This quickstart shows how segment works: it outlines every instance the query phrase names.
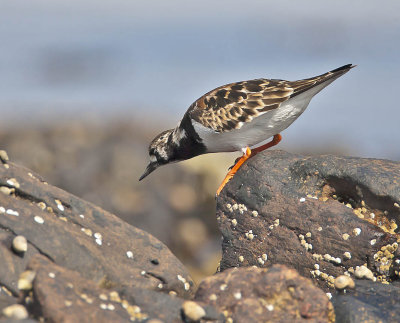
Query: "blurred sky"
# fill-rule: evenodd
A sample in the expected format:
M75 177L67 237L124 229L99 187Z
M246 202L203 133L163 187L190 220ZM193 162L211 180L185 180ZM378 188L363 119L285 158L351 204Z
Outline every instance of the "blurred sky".
M110 1L70 0L66 1L42 0L36 1L2 0L0 4L0 126L15 126L18 118L22 121L70 116L78 118L89 113L103 118L133 116L138 119L142 116L165 120L165 128L174 126L192 102L206 92L225 83L263 77L293 80L314 76L348 63L358 64L357 67L331 85L313 99L308 110L285 132L284 141L296 146L309 145L321 146L337 143L352 155L400 159L400 106L397 100L400 84L400 0L375 1L369 0L347 1L296 1L290 0L204 1L170 0L137 1L117 0Z

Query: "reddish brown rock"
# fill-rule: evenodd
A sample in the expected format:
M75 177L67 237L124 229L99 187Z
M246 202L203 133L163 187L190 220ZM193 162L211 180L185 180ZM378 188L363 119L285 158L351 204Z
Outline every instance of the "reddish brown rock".
M333 287L334 278L347 272L351 274L356 267L366 264L378 280L390 281L399 279L398 259L399 253L397 241L399 238L397 226L400 222L400 162L333 156L304 157L280 151L267 151L249 160L228 184L217 199L217 214L223 237L223 256L221 264L221 270L233 267L254 265L266 267L276 263L285 264L298 270L301 275L315 279L321 287L327 289Z
M227 322L329 322L334 322L333 308L328 298L322 290L313 285L312 281L301 276L294 270L281 265L275 265L266 269L253 267L228 269L221 273L217 274L202 281L195 296L196 300L211 304L224 313L227 318Z

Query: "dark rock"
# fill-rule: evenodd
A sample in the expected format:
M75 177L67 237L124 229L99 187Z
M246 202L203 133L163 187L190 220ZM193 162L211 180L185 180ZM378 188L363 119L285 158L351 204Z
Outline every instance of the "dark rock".
M16 282L19 274L33 254L40 253L56 263L69 269L78 271L85 277L105 286L135 286L139 288L158 290L161 283L165 291L173 290L182 296L191 296L193 283L184 267L166 246L149 234L130 225L111 214L62 190L48 184L25 168L9 163L7 169L0 163L0 186L15 188L15 193L10 195L0 194L0 235L3 242L0 246L0 257L7 260L1 265L5 270L0 271L0 282L17 295ZM29 244L27 253L22 257L13 253L10 248L14 235L22 235L26 237ZM150 260L159 258L159 265L154 265ZM178 274L186 279L187 285L178 279Z
M58 120L54 122L24 125L5 123L0 129L0 150L5 148L12 161L24 166L38 173L50 183L100 207L116 215L132 225L151 234L164 243L189 269L194 268L191 273L199 282L204 276L214 273L220 258L220 234L215 216L215 205L214 194L231 158L224 154L203 156L184 163L179 163L166 167L162 167L145 181L137 181L147 163L148 145L162 125L152 123L153 119L144 121L128 117L123 120L97 120L93 118L76 120ZM187 235L181 225L188 219L196 219L204 230L204 235L196 233L188 244ZM192 248L192 239L196 246Z
M38 255L31 259L28 268L36 272L36 276L33 285L31 312L47 321L54 322L110 322L133 321L144 321L152 319L158 319L164 322L182 322L181 311L180 309L184 300L174 295L136 287L101 288L95 283L83 277L80 273L66 269L53 263L46 256ZM204 322L223 322L223 316L212 307L206 304Z
M335 309L336 318L337 322L346 323L371 322L380 322L384 323L389 322L399 322L400 312L400 289L398 284L389 285L363 280L356 280L356 287L354 291L350 290L346 290L346 293L338 293L331 298Z
M45 321L58 322L120 322L134 320L141 321L153 318L157 318L167 322L181 322L179 309L183 300L176 296L171 296L167 294L144 289L131 287L111 289L100 288L96 283L85 278L79 273L56 265L42 255L33 258L28 267L36 272L36 276L33 286L33 301L32 310L37 317L43 317Z
M285 264L298 270L301 275L315 279L321 287L328 289L333 287L334 278L347 272L352 273L356 267L366 264L378 280L389 281L399 279L399 270L397 262L399 258L397 226L400 219L400 163L391 161L333 156L321 156L307 157L291 154L281 151L265 151L251 159L242 167L221 193L217 201L217 214L221 231L223 235L223 257L221 263L221 270L233 267L255 265L264 267L277 263Z
M201 282L195 297L195 301L201 301L209 304L224 312L228 322L334 322L334 314L332 305L323 291L313 285L312 281L299 275L296 271L281 265L275 265L266 269L253 267L228 269L223 272L207 278Z

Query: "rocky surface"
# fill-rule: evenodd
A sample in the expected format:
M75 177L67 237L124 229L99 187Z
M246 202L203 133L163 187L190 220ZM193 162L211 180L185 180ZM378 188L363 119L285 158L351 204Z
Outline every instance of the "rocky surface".
M274 265L269 268L263 269L253 267L228 269L221 273L205 279L200 285L196 294L196 300L210 303L225 314L228 322L335 322L335 317L332 305L324 292L312 284L311 280L301 277L298 272L281 265Z
M0 257L0 320L6 322L21 318L27 322L43 321L50 322L115 322L139 321L148 322L231 322L236 321L257 322L264 316L275 322L284 322L294 317L300 321L321 322L333 321L334 317L331 304L323 291L312 285L310 280L302 277L294 270L279 265L268 270L255 268L227 271L204 280L195 296L195 287L185 268L163 244L149 234L130 225L96 206L47 183L38 175L11 162L2 154L0 166Z
M184 301L174 293L169 294L131 286L116 286L108 289L102 288L93 282L82 277L78 272L72 271L56 265L42 255L33 258L27 267L37 273L33 285L33 303L29 305L33 314L38 317L44 317L46 321L57 322L110 322L147 321L153 319L158 319L165 322L181 322L181 308ZM204 306L204 319L210 321L218 321L218 313L211 307Z
M254 265L264 267L278 263L287 265L298 270L301 275L314 279L326 291L332 290L335 277L343 274L352 275L356 272L361 276L365 276L385 282L399 280L399 270L398 227L400 211L400 163L391 161L331 156L306 157L287 153L282 151L267 151L249 160L228 184L218 197L217 212L220 228L223 235L223 257L221 263L221 271L233 267Z
M138 228L150 233L167 245L180 260L184 262L189 269L193 278L198 281L203 277L214 273L220 258L220 235L215 217L215 205L214 194L228 167L234 157L223 154L206 155L184 162L160 168L144 181L137 181L147 163L147 148L150 141L165 125L156 125L147 120L140 125L136 120L114 121L98 122L92 118L88 121L59 120L46 124L12 127L5 122L0 125L0 149L6 149L13 161L30 169L39 174L53 185L63 189L112 213Z
M384 284L363 280L357 280L355 290L347 290L346 293L339 293L332 298L332 301L335 307L335 311L337 322L347 323L370 322L398 322L400 313L400 291L398 283L391 285Z
M400 314L398 306L400 261L398 228L400 209L400 162L332 156L305 157L278 151L263 152L245 164L217 198L217 215L223 238L222 272L206 278L197 290L187 270L165 245L149 234L124 222L109 212L49 184L40 176L9 161L4 151L0 151L0 321L9 322L22 317L24 322L48 321L83 322L136 321L155 322L286 322L290 321L327 322L338 322L394 322ZM185 249L194 250L201 240L206 244L207 236L196 218L192 217L189 222L179 221ZM182 215L188 212L191 199L186 184L179 184L169 196ZM163 201L164 191L157 196ZM334 309L327 296L332 296Z
M45 182L39 176L24 168L2 159L0 165L0 259L2 259L0 272L1 304L5 307L20 296L19 284L21 274L29 267L37 270L38 264L34 265L32 261L40 256L58 267L53 270L61 273L71 271L77 272L79 285L86 281L93 286L109 290L145 290L170 297L168 293L186 298L190 297L194 291L194 285L186 269L165 245L149 234L126 223L115 216L95 206ZM34 288L35 301L41 304L39 314L48 317L45 310L57 298L50 296L60 291L56 285L52 291L49 279L39 272L35 281L40 285ZM14 236L24 236L28 243L26 252L16 252L12 247ZM47 274L53 269L50 265L45 265ZM85 293L84 288L74 293Z

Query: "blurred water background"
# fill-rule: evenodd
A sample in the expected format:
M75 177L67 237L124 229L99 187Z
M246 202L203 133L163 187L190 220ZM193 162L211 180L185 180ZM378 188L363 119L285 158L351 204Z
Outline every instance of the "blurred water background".
M0 5L0 146L11 151L11 158L39 172L52 183L94 202L153 234L166 243L195 271L204 266L204 272L215 270L219 250L218 233L215 220L213 194L227 167L235 158L230 154L207 156L160 169L142 183L136 182L147 162L146 144L160 131L174 126L192 102L206 92L222 84L263 77L293 80L314 76L348 63L358 64L356 68L335 82L313 99L308 110L284 133L280 148L299 153L333 153L400 160L400 108L397 99L400 81L400 2L395 0L379 1L367 0L301 1L189 1L177 0L163 1L87 0L51 1L47 0L29 1L3 0ZM212 263L202 264L204 259L214 259Z

